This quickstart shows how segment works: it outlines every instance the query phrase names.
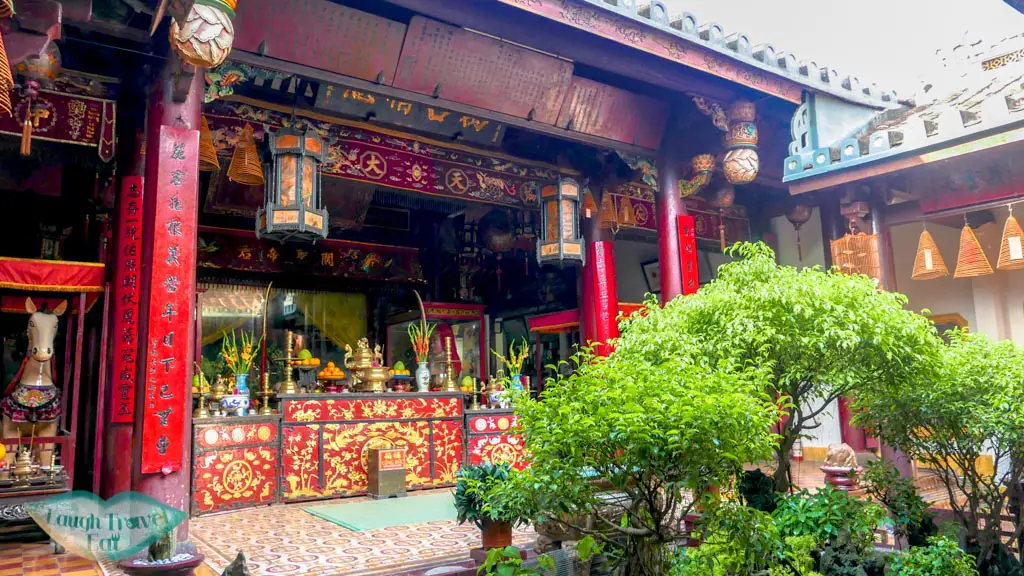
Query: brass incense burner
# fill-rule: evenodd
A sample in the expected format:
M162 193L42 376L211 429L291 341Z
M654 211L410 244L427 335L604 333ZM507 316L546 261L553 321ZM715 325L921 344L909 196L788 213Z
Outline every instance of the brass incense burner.
M13 476L19 478L33 475L35 473L36 469L32 462L32 453L30 447L25 447L20 449L19 449L14 463Z
M352 376L354 389L367 392L382 393L386 391L386 383L391 377L391 372L389 368L383 365L383 354L380 346L376 345L371 349L367 338L362 338L357 343L356 350L345 344L346 355L345 366L350 372Z

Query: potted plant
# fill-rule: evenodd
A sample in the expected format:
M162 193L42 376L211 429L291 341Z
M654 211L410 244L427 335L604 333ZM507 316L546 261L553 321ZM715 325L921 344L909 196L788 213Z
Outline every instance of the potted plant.
M503 484L509 481L512 474L512 467L507 464L482 463L484 464L466 466L459 470L454 498L459 525L471 521L481 529L482 549L503 548L511 545L513 527L527 522L525 509L516 505L515 500L505 497L500 489Z

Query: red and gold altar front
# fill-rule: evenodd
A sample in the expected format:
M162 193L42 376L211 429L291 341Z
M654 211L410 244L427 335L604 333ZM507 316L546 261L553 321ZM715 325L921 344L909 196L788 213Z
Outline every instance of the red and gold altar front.
M282 395L280 415L195 419L194 436L192 515L197 515L282 502L293 502L361 495L367 494L367 454L369 449L398 447L406 449L406 485L409 490L449 487L455 484L456 474L464 462L505 461L521 468L524 464L520 439L511 434L515 416L508 410L479 410L466 415L464 394L435 392L373 394L365 393Z

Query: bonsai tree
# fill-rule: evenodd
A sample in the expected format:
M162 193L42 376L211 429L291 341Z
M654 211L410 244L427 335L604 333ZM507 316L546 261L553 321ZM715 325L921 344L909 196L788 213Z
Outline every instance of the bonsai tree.
M860 476L860 486L866 494L886 508L893 523L893 531L896 537L897 548L902 548L904 540L912 547L926 546L930 537L937 535L938 528L928 510L928 505L917 492L917 488L911 480L901 476L900 472L887 460L881 459L867 463L863 472Z
M861 411L858 420L880 432L883 439L934 471L946 486L950 505L964 533L967 551L976 555L977 566L982 574L1008 574L1005 567L1017 563L1006 554L1000 536L1002 515L1008 514L1010 503L1020 501L1024 467L1021 457L1024 439L1024 350L1009 341L992 342L982 335L951 330L948 346L942 347L941 360L933 377L908 387L896 387L872 384L858 397L856 405ZM994 472L979 468L978 463L985 454L992 457ZM1024 525L1016 521L1013 537L1008 541L1016 542L1024 529Z
M626 322L619 346L635 349L640 361L655 363L671 357L685 357L687 362L715 370L743 370L754 366L767 371L766 388L785 415L780 424L781 441L773 448L777 467L773 477L777 491L786 491L790 485L789 454L796 440L819 425L817 420L835 398L856 393L863 383L897 386L920 379L918 373L936 359L941 342L929 320L905 309L906 297L878 290L874 279L811 268L800 269L776 264L774 252L763 243L738 243L729 249L738 259L719 268L718 277L692 296L680 297L666 304L662 313L636 316Z
M672 312L650 305L646 313L651 323L643 330L627 327L627 336L607 358L597 358L583 350L574 360L577 369L568 377L550 378L539 402L520 392L515 404L531 465L505 488L506 496L533 510L533 519L596 538L608 555L622 563L623 575L664 575L671 561L669 549L687 535L680 520L699 506L705 511L714 508L718 500L714 487L731 488L744 463L768 457L777 438L770 430L778 418L778 409L765 391L767 372L756 367L724 371L695 365L668 348L663 355L655 353L666 334L674 332Z

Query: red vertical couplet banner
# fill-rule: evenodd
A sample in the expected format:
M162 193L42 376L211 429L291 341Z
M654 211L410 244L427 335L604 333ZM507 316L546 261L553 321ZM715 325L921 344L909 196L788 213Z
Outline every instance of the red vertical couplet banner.
M192 322L191 314L195 291L198 164L198 131L164 125L160 127L156 191L154 219L151 269L146 272L152 276L149 292L148 330L146 357L141 473L170 473L181 468L185 435L185 409L190 406L190 398L188 354L190 345L189 332Z
M112 280L114 290L112 339L113 344L111 421L115 423L132 423L134 416L134 405L137 373L136 368L138 332L138 300L139 266L141 251L144 179L139 176L127 176L122 179L116 234L113 242L115 267Z
M699 272L697 256L695 217L687 215L679 215L677 218L681 273L682 277L682 295L689 295L697 292L700 287Z
M598 241L589 243L588 265L592 266L593 297L592 301L595 311L594 347L596 352L602 355L610 354L612 348L604 344L610 339L617 338L619 334L617 323L618 305L617 284L614 259L613 242Z

